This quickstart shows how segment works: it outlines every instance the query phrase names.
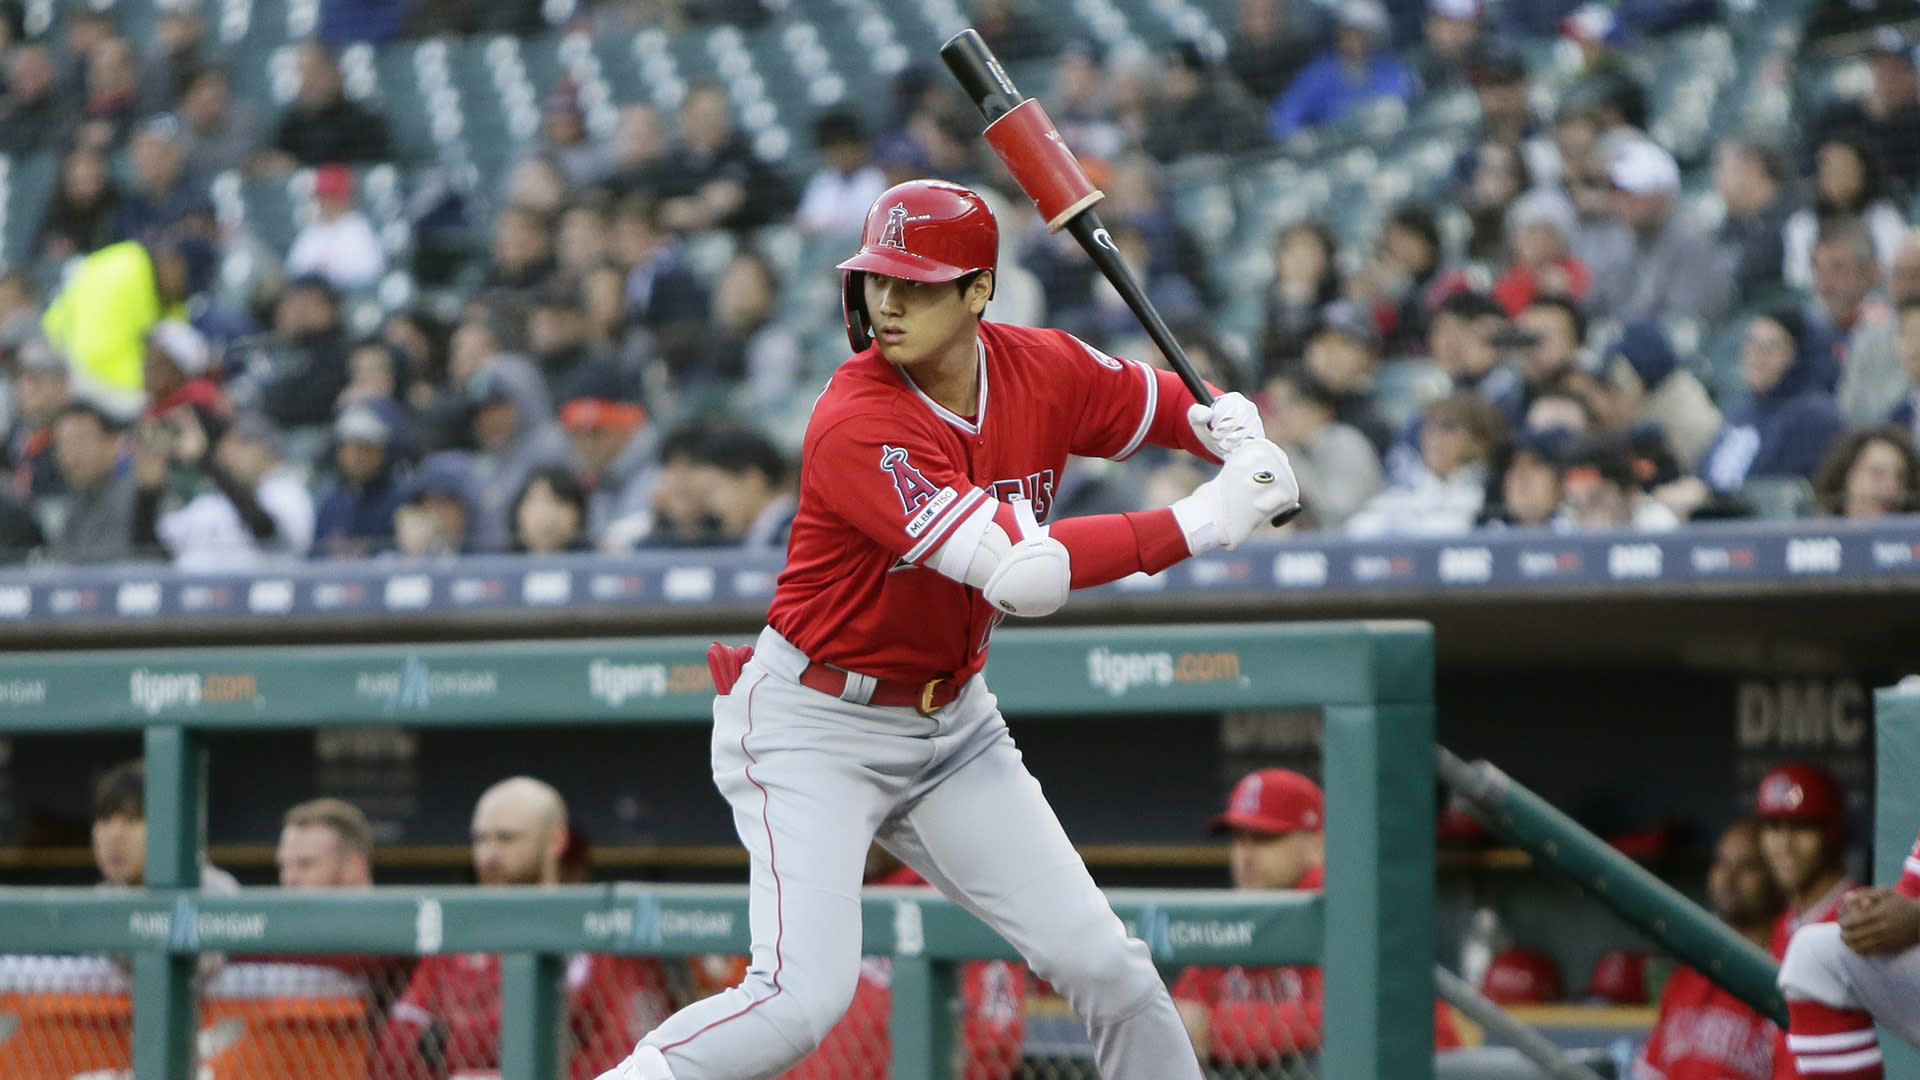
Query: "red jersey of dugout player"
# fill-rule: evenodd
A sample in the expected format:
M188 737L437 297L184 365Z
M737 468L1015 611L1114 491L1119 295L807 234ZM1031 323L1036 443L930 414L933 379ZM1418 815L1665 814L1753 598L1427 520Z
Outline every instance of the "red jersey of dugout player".
M1773 1075L1777 1026L1690 967L1680 966L1669 976L1660 998L1657 1018L1634 1069L1634 1080L1766 1080ZM1764 947L1785 904L1761 850L1757 824L1741 821L1730 827L1717 843L1707 882L1708 900L1715 914L1756 946Z
M1023 964L997 960L969 962L960 969L963 1011L961 1038L964 1054L961 1080L1009 1080L1022 1065L1025 1033L1025 1000L1030 978ZM891 1075L891 959L871 956L863 960L859 982L847 1012L809 1057L783 1075L782 1080L884 1080ZM876 845L869 856L866 884L880 886L925 886L925 879Z
M370 1063L369 1080L442 1080L449 1077L498 1076L501 993L500 957L493 954L430 955L421 961L390 1016ZM567 1077L586 1080L622 1061L639 1038L671 1013L673 1005L662 965L649 957L574 955L567 957L564 973L567 1014ZM561 856L569 841L565 806L555 789L537 780L517 776L494 785L478 800L472 824L475 873L480 885L498 888L559 884Z
M1776 921L1769 938L1769 950L1775 961L1783 960L1794 931L1803 926L1836 920L1843 898L1859 885L1845 872L1845 794L1829 772L1817 765L1793 761L1766 772L1757 788L1754 815L1760 826L1760 844L1772 877L1786 900L1786 907ZM1800 1075L1789 1052L1784 1031L1774 1037L1773 1074L1779 1080L1793 1080Z
M1317 965L1262 968L1186 968L1171 991L1200 1058L1222 1064L1249 1066L1270 1063L1285 1055L1317 1052L1322 1042L1323 977ZM1311 779L1291 770L1272 768L1249 773L1234 786L1227 810L1210 821L1212 832L1232 832L1230 867L1235 889L1323 889L1324 793ZM1434 1034L1436 1050L1460 1047L1460 1034L1445 1003L1436 1003Z

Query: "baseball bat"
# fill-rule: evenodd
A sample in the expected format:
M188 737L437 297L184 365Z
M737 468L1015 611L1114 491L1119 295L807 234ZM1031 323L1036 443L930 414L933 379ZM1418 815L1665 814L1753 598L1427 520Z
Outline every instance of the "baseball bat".
M939 49L943 61L987 122L986 140L1040 213L1050 232L1068 231L1112 285L1198 403L1211 407L1215 397L1132 273L1094 207L1103 197L1062 139L1038 101L1022 96L985 41L970 27L953 36ZM1276 527L1295 517L1303 508L1299 504L1272 519Z

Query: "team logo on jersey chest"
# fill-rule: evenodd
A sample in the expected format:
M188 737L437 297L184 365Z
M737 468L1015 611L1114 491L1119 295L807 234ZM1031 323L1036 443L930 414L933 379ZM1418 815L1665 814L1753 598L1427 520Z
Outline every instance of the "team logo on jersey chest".
M891 477L902 506L902 513L911 515L921 505L934 497L940 491L919 470L910 463L907 449L883 445L879 468Z

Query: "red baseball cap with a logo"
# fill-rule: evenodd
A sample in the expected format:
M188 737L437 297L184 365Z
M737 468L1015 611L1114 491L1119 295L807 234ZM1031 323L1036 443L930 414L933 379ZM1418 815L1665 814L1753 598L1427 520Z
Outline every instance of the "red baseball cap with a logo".
M1300 773L1280 768L1267 768L1248 774L1237 783L1230 794L1227 811L1210 819L1209 830L1216 833L1237 830L1276 835L1298 832L1321 832L1324 822L1324 797L1321 788L1313 781Z

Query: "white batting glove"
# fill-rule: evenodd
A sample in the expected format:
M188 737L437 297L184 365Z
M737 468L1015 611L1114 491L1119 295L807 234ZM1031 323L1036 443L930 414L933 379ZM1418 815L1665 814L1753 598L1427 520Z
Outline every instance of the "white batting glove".
M1219 396L1211 407L1196 403L1188 409L1189 422L1199 439L1217 456L1224 460L1236 448L1250 439L1264 439L1263 422L1257 406L1245 396L1236 392Z
M1244 441L1228 454L1218 474L1171 507L1194 555L1217 548L1236 549L1264 522L1299 503L1299 487L1286 453L1269 440L1261 438Z

